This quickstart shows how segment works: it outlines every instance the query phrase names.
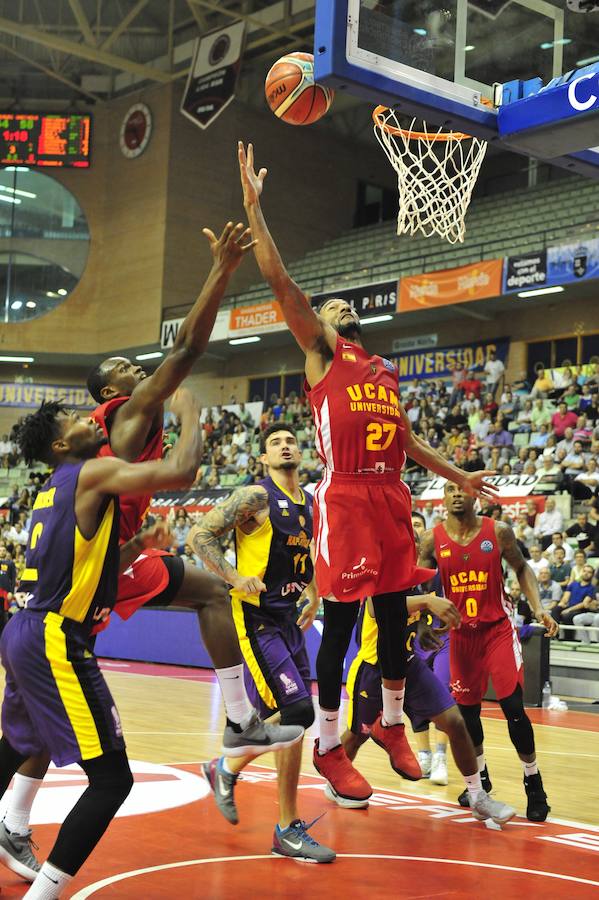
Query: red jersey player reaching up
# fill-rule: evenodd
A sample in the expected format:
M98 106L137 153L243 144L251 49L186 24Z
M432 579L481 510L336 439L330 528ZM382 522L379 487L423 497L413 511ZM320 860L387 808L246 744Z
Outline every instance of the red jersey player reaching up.
M315 492L314 517L316 581L324 602L324 627L317 665L320 737L314 749L314 765L328 782L334 795L350 801L368 799L373 789L353 767L340 743L338 724L343 664L362 598L371 595L379 631L378 653L383 679L383 711L370 734L388 753L394 770L409 778L421 778L421 769L406 740L403 722L404 685L407 661L406 640L406 591L432 576L432 571L418 568L411 519L411 493L400 477L407 456L439 475L458 480L468 494L493 496L485 477L488 472L465 473L454 467L411 431L410 422L398 399L398 371L390 361L368 354L362 344L359 316L346 301L334 298L325 301L317 313L286 270L263 217L260 201L266 169L255 172L251 143L247 151L240 142L238 152L245 207L256 244L254 250L262 274L274 292L289 327L306 356L306 385L315 421L317 450L325 465L324 475Z
M446 522L425 533L420 542L420 563L433 566L436 558L446 599L452 600L463 616L460 630L450 632L450 686L465 721L476 750L484 790L490 793L491 785L484 761L481 704L490 677L507 723L511 740L523 764L528 819L537 822L544 821L550 810L537 764L533 728L523 706L523 663L520 643L511 615L512 609L504 588L502 559L514 569L523 592L537 621L545 627L547 637L554 637L559 626L542 606L536 577L522 555L511 527L500 521L476 515L473 500L459 485L448 481L445 486L444 501L448 514ZM460 805L468 806L467 792L459 797Z
M142 462L162 458L163 405L190 373L194 364L206 349L219 306L230 278L247 252L254 246L249 230L229 222L218 239L210 229L203 230L211 249L213 264L200 294L181 326L172 348L153 374L148 377L141 367L122 357L109 358L96 367L88 377L88 390L100 405L92 415L109 439L99 454L119 457L128 462ZM196 610L204 643L214 664L224 701L227 718L222 750L230 756L264 753L275 743L278 747L289 746L301 738L303 731L301 727L264 724L250 703L244 686L243 661L233 620L227 586L223 580L208 572L197 569L165 551L145 549L140 542L139 554L129 569L119 576L117 600L113 611L126 620L141 606L164 606L174 604ZM28 817L36 794L49 763L48 756L36 756L27 761L16 775L9 808L0 829L0 860L32 881L36 873L29 842ZM125 496L120 499L121 516L119 542L134 545L151 498L151 491L144 497Z

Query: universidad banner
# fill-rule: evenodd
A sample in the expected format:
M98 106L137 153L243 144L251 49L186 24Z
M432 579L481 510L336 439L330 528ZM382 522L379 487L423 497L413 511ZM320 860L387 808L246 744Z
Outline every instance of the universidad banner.
M67 407L79 409L91 409L97 405L86 388L70 385L54 385L23 383L0 383L0 406L27 408L38 408L42 402L62 400Z
M485 364L494 350L498 358L506 365L509 347L509 338L499 338L497 339L419 351L414 351L400 354L394 353L388 355L398 365L400 382L414 379L441 378L447 378L455 365L462 366L468 369L474 368L480 374L484 369Z

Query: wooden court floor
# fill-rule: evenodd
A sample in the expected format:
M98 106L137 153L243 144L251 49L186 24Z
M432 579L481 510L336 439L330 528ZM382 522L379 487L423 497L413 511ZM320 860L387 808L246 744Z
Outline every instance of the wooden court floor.
M376 790L367 811L344 811L325 800L322 781L311 767L312 731L305 741L300 792L300 815L309 821L326 812L313 828L314 837L338 851L338 860L330 866L308 865L270 856L272 831L277 818L276 782L272 754L259 758L236 788L241 822L233 828L218 814L197 763L218 753L224 718L218 689L211 672L111 661L103 667L121 715L136 783L128 802L66 895L74 899L107 898L236 900L252 894L261 898L331 897L332 891L357 898L503 898L599 898L599 717L588 713L532 710L539 760L552 811L549 822L539 825L526 821L521 766L510 744L500 710L490 703L484 712L487 758L496 796L516 806L520 816L502 830L478 823L455 803L463 785L452 761L448 787L402 781L391 769L382 750L370 742L363 747L356 762ZM77 766L64 770L51 769L33 809L34 836L43 858L51 846L59 824L86 784ZM22 898L27 885L0 866L2 898Z

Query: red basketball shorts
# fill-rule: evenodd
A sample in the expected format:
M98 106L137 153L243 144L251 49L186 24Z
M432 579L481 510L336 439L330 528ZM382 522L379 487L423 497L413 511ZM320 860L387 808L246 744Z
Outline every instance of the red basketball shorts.
M432 578L436 571L417 567L415 543L411 523L411 493L394 472L378 475L350 475L326 472L314 494L314 523L316 582L321 596L347 602L379 594L406 590Z
M132 564L127 570L119 575L118 581L117 600L113 610L121 619L125 620L129 618L142 606L150 600L160 594L167 586L169 582L169 571L160 558L171 555L165 551L156 549L149 549L144 551ZM108 626L109 617L93 629L94 635Z
M506 617L494 623L478 624L475 628L463 624L461 628L450 632L450 688L457 702L464 705L475 705L480 703L486 691L490 676L498 700L511 696L519 683L522 688L524 683L522 650L517 632L511 620Z

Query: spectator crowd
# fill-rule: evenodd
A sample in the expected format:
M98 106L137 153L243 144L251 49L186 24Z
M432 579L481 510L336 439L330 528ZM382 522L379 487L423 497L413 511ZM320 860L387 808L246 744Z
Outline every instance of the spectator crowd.
M532 495L513 516L498 504L483 503L482 513L508 521L538 580L544 604L561 624L577 626L576 639L599 642L599 631L588 630L599 625L596 560L599 555L599 363L578 368L566 366L549 372L539 366L535 382L506 383L504 365L492 352L482 373L454 364L449 380L416 379L401 388L401 398L413 429L455 465L469 472L490 469L504 476L534 476ZM275 421L287 422L295 428L301 453L300 482L304 487L318 481L323 467L314 447L314 427L306 398L291 394L285 397L272 396L259 417L244 403L206 410L202 416L203 456L194 487L202 491L252 484L266 476L259 452L259 433ZM0 595L10 607L15 581L23 567L32 506L45 476L42 472L25 473L20 487L14 487L2 504L4 516L0 537ZM180 509L169 512L174 552L201 566L185 539L196 516ZM404 474L416 498L430 473L409 459ZM0 440L0 465L10 470L19 464L17 448L9 434ZM164 430L165 454L175 446L180 432L176 421L167 413ZM420 509L429 528L439 520L432 502ZM523 609L518 583L508 585L512 600ZM544 508L540 510L533 496L546 497ZM234 546L230 540L226 551L234 561ZM573 514L566 520L561 511L565 507ZM559 502L565 494L568 503Z

